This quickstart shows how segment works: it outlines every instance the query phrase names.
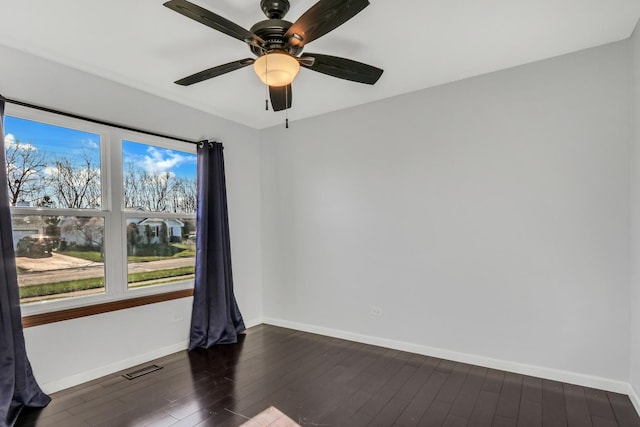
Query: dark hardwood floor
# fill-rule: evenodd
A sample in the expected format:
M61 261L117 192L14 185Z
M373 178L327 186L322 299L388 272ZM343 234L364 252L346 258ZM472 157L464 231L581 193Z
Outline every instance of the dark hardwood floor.
M23 413L17 426L237 426L268 407L273 405L303 426L564 426L623 427L640 426L640 420L628 397L624 395L423 356L270 326L263 325L251 329L239 344L222 346L208 351L180 352L151 362L164 368L133 380L114 374L52 395L54 401L44 410Z

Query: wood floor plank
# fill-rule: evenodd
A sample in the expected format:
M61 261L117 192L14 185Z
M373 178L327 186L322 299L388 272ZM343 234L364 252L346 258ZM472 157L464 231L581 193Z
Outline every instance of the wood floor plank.
M629 397L621 394L611 392L607 392L608 397L615 415L617 423L621 426L631 426L640 425L640 418L630 402Z
M401 369L395 372L391 377L379 390L362 409L374 415L371 425L378 425L384 427L392 425L396 420L408 404L407 400L399 399L395 399L396 394L416 371L415 367L404 365Z
M457 397L464 383L468 373L471 369L471 365L459 363L456 363L455 367L452 369L450 374L436 397L437 401L453 404Z
M454 415L450 413L445 420L445 422L441 425L444 427L467 427L467 419Z
M522 376L518 374L506 373L504 379L496 412L497 415L503 418L517 420L520 406L520 400L522 389Z
M588 427L592 426L591 416L583 387L575 385L563 384L567 421L567 425L570 427Z
M491 427L494 417L499 398L499 394L493 391L481 390L472 413L469 419L468 427Z
M482 389L487 391L496 393L500 393L505 376L503 372L492 369L488 369L487 373L483 382Z
M416 426L420 423L428 409L443 385L447 381L448 374L444 372L435 370L429 377L421 389L411 402L396 421L397 425L409 427Z
M492 427L516 427L517 425L517 419L506 417L500 415L496 415L493 420Z
M131 381L124 379L120 372L53 394L51 405L41 410L25 410L16 427L135 427L200 426L235 427L272 405L303 426L385 426L406 427L424 426L509 427L521 426L568 427L574 426L615 427L640 427L640 419L627 396L425 356L267 325L261 325L247 331L238 344L219 346L208 350L182 351L124 371L155 363L163 368Z
M599 418L601 424L606 420L616 423L616 418L612 407L606 392L604 391L591 388L585 388L584 391L587 402L592 419Z
M522 382L522 386L521 399L524 400L537 403L542 403L542 379L528 376L524 376Z
M362 420L366 419L373 420L380 413L382 409L391 399L396 394L398 390L408 378L408 372L401 374L405 362L394 357L386 366L386 368L373 377L367 388L372 394L366 403L360 407L354 416L356 420ZM415 368L409 367L410 372L415 371Z
M487 372L486 368L476 366L472 366L467 375L464 383L450 410L450 414L468 420L475 406L476 401L480 392Z
M596 427L619 427L618 423L614 420L607 419L596 416L592 417L593 426Z
M542 405L541 403L523 399L520 406L520 411L518 415L518 420L517 427L542 427Z
M398 391L397 398L411 402L434 371L439 361L438 359L427 357L422 357L422 363L418 366L408 363L409 366L416 366L415 374L411 376L401 389Z
M394 425L396 421L402 413L409 403L405 400L394 397L386 404L372 421L368 425L371 427L388 427Z
M562 383L544 379L546 380L542 380L542 415L543 425L546 427L563 427L567 426L567 421L565 405L564 391Z

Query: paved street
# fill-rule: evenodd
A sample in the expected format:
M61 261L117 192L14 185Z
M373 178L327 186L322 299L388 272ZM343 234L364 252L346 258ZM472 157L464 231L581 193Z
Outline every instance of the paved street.
M53 283L63 281L99 277L104 275L104 264L89 261L54 253L51 257L43 258L35 258L17 257L17 266L25 272L19 274L19 286L27 286L46 283ZM188 257L186 258L177 258L158 261L142 262L133 263L129 264L129 272L134 273L164 269L169 269L192 266L194 265L194 257Z

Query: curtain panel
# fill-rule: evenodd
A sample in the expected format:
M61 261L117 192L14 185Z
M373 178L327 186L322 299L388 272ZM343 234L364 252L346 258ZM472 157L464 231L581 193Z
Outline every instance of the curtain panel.
M202 348L210 348L215 345L237 343L237 336L246 330L233 290L230 237L229 230L223 147L221 143L205 141L199 144L197 156L197 194L198 200L197 215L195 284L189 349Z
M26 352L22 324L16 265L13 242L9 200L8 196L4 124L4 101L0 96L0 427L9 427L14 425L22 409L26 407L44 407L50 402L50 398L42 392L35 379Z

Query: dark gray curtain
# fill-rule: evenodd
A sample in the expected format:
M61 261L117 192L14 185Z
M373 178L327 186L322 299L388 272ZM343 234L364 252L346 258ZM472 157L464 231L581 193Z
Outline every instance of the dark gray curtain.
M8 195L3 121L5 102L0 97L0 282L0 427L13 426L21 410L25 407L44 407L50 402L50 398L42 392L35 380L26 353L22 325L17 276Z
M214 142L203 142L198 146L197 163L198 202L197 215L197 246L194 296L189 349L202 348L210 348L217 344L237 343L237 336L245 331L245 326L234 295L232 273L224 161L222 144Z

